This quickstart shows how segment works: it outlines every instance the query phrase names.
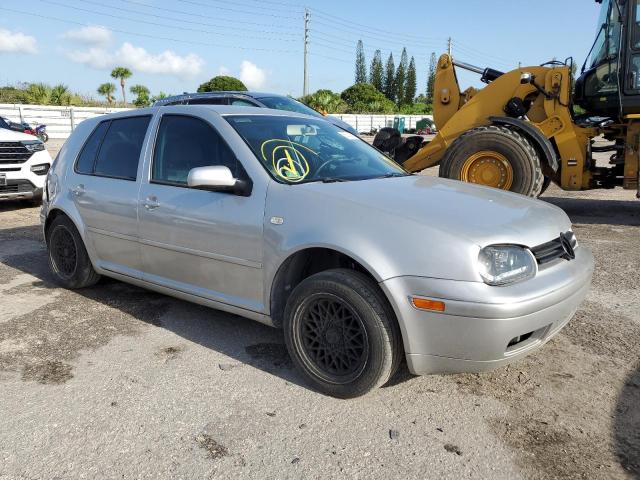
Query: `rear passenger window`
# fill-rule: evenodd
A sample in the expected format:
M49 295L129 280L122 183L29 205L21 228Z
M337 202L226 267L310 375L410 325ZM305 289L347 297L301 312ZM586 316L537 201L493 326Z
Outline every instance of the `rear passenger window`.
M112 120L101 144L95 164L94 175L132 180L136 179L140 154L150 119L150 116L139 116Z
M152 181L156 183L162 183L186 187L188 174L191 169L196 167L221 165L229 167L235 177L239 178L244 175L244 170L231 150L212 126L200 119L193 117L181 115L165 115L162 119L157 137L152 170Z
M96 156L104 136L109 126L109 121L99 124L90 135L83 148L77 161L75 171L81 174L92 174Z

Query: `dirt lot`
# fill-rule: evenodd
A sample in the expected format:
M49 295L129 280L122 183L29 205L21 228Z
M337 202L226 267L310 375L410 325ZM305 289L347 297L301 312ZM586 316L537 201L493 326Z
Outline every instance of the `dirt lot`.
M623 190L568 194L552 186L543 199L564 208L572 219L580 242L594 251L597 265L592 292L567 328L539 352L518 363L489 374L415 377L402 370L390 385L366 397L346 402L328 398L308 390L291 368L280 332L256 323L109 280L77 293L60 289L51 280L38 221L38 210L14 202L0 205L0 478L330 478L536 478L640 479L640 244L640 202Z

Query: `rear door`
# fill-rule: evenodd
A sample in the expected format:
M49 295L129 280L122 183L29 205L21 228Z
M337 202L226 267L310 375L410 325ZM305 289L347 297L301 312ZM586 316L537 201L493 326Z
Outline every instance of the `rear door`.
M217 114L200 108L201 116L191 115L184 107L179 114L167 109L162 111L150 164L141 185L139 211L141 252L145 280L180 291L256 312L263 312L262 239L266 184L254 181L252 195L245 197L226 192L215 192L195 189L187 187L187 175L192 168L213 165L229 166L235 177L251 181L243 165L220 132L224 131L237 136L228 124Z
M86 229L85 235L97 256L96 260L99 267L133 277L140 277L140 253L138 239L138 205L139 173L150 119L150 115L110 119L99 123L85 143L73 169L69 174L67 183L71 194L83 220Z

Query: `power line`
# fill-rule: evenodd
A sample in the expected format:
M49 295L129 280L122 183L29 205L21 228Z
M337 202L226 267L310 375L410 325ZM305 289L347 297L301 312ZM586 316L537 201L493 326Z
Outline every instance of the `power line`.
M198 6L208 8L213 7L209 4L207 4L193 0L175 0L179 2ZM299 19L299 17L295 16L286 15L273 13L259 13L259 15L267 16L277 18L282 18ZM215 8L218 9L229 11L237 13L250 14L254 14L258 12L248 12L245 10L241 10L225 7L216 6ZM223 3L227 4L228 2L224 1ZM234 2L235 5L239 2Z
M177 30L188 31L213 35L218 35L227 36L227 33L217 32L210 30L197 29L193 28L176 26L171 24L152 22L147 20L133 19L128 17L90 10L75 6L65 4L52 0L36 0L43 3L55 5L62 7L86 12L97 15L128 21ZM269 37L243 36L246 38L261 40L267 39L291 42L296 40L293 39L286 39ZM88 3L93 3L88 0L82 0Z
M136 32L116 28L108 27L111 31L128 35L186 44L235 49L242 50L261 51L279 53L285 53L300 54L300 51L277 49L246 47L235 45L230 45L206 42L179 39ZM16 14L31 17L35 17L85 27L93 26L91 24L35 13L12 9L0 6L0 10L2 10Z
M261 33L282 35L297 36L296 34L287 32L257 30L249 28L237 27L226 25L215 24L191 21L189 20L178 19L164 15L160 15L124 8L118 8L122 11L144 16L158 18L171 21L191 24L207 26L225 29L243 30L257 33ZM189 30L216 35L227 35L229 34L207 30L203 30L187 29ZM84 3L100 6L104 6L104 4L100 2L91 0L80 0ZM296 41L292 39L283 39L280 37L244 37L247 38L254 38L258 39L267 38L276 39L284 41ZM102 15L114 16L110 14L104 14L100 12L94 12L89 10L83 10ZM67 6L67 7L82 10L82 8ZM172 27L170 28L184 29L184 27ZM50 3L57 3L55 2L47 2ZM134 20L137 22L140 20Z
M264 23L247 21L236 18L232 19L224 18L217 16L206 15L201 12L195 13L187 12L180 10L157 6L134 0L121 0L119 1L148 8L191 17L203 18L215 20L226 21L233 23L239 23L264 27L283 27L282 23L275 24L271 23ZM232 26L227 28L233 28Z

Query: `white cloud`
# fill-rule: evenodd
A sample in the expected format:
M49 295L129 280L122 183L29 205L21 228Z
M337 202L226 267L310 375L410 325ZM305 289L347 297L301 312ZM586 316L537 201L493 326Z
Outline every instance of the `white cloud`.
M241 64L239 79L251 90L260 88L264 85L267 75L266 71L258 67L258 66L247 60L243 60Z
M20 32L14 32L4 29L0 29L0 53L22 53L33 54L37 53L37 42L35 38Z
M171 75L183 78L190 77L200 74L205 61L199 56L193 53L181 56L170 50L166 50L156 55L150 53L141 47L136 47L126 41L118 50L113 53L103 48L94 47L86 50L69 52L67 55L70 60L98 69L107 69L117 66L129 67L134 72Z
M106 46L112 41L112 32L106 27L96 25L94 26L86 26L78 29L66 31L62 36L62 37L68 40L94 46Z

